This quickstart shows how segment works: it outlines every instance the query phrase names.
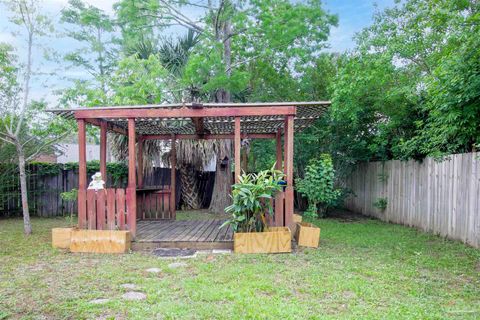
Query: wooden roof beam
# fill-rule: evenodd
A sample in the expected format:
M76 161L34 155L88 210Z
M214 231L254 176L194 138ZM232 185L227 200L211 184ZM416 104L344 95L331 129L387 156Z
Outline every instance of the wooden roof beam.
M201 136L194 134L176 134L175 137L177 139L204 139L208 140L217 139L234 139L234 134L206 134ZM265 133L263 134L241 134L241 138L244 139L248 138L253 139L274 139L277 135L274 133ZM169 140L172 136L169 134L161 134L159 135L142 135L140 139L147 140Z
M296 114L296 106L278 106L276 107L242 107L220 108L208 108L194 109L190 108L168 109L144 109L140 108L130 109L97 109L93 108L86 110L78 110L74 112L76 119L121 118L190 118L213 117L225 117L248 116L275 116L282 115L287 116Z

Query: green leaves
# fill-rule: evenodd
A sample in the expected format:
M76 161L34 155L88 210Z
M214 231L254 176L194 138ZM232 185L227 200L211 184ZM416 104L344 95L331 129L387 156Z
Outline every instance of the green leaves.
M233 204L224 209L225 211L232 214L232 218L226 222L223 226L230 224L235 231L246 232L263 231L265 227L265 218L266 214L272 214L272 210L270 202L276 192L280 191L282 187L279 183L285 175L280 171L273 169L261 171L257 174L242 174L239 178L239 183L232 185L232 194Z
M310 161L305 171L305 179L296 179L297 190L308 198L309 205L307 212L307 216L316 217L318 210L318 205L321 205L324 210L333 204L341 194L341 190L334 187L335 173L331 156L327 154L321 154L319 158L315 158Z

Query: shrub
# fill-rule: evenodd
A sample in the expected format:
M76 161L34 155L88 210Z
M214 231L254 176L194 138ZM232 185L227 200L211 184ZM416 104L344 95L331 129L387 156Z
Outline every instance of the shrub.
M235 232L263 232L266 225L266 214L272 214L273 210L270 201L278 191L282 190L282 186L279 182L283 179L284 175L281 171L273 169L261 171L257 174L252 173L240 175L239 183L232 185L232 194L233 204L227 207L225 211L232 214L232 218L226 221L222 226L223 227L230 224Z
M305 214L308 217L315 217L324 215L328 207L332 206L341 194L341 190L334 187L335 172L333 166L332 157L328 154L321 154L319 158L312 159L307 166L305 172L305 178L301 179L297 179L296 183L298 191L308 199L308 208Z

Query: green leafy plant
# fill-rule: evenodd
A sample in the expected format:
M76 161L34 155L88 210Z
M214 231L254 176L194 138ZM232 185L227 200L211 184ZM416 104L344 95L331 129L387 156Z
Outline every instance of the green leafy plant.
M232 185L232 194L233 204L224 209L225 211L232 214L232 218L226 221L221 227L228 225L232 225L234 232L263 232L266 227L266 215L274 213L270 201L277 192L281 190L282 186L279 182L284 178L284 174L280 170L275 170L273 166L270 170L265 170L258 173L242 174L239 179L239 183Z
M388 202L387 198L379 198L373 203L374 207L378 208L378 209L383 211L384 210L387 208Z
M312 218L324 215L328 207L332 206L341 194L341 190L334 187L335 172L333 166L332 157L328 154L321 154L320 157L310 160L305 171L305 179L297 179L297 190L308 198L308 208L304 215Z
M74 188L69 191L65 192L62 192L60 195L62 199L63 200L67 202L67 206L69 206L70 218L70 224L73 224L73 215L74 203L77 201L78 197L78 190Z

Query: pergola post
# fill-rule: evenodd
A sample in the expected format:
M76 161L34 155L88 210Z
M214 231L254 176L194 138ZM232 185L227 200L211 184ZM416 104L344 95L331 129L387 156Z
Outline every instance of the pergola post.
M170 161L171 165L171 174L170 195L170 207L171 219L175 220L176 218L176 140L175 135L172 135L171 144L171 152L170 157L171 157Z
M138 186L139 188L143 188L144 183L143 178L144 178L143 173L144 170L143 165L143 149L144 141L141 135L138 139L137 146L138 150L137 151L137 180Z
M287 184L285 192L285 218L284 225L291 228L293 223L294 203L293 180L293 149L294 127L294 116L287 116L285 122L284 144L285 152L285 160L284 169L285 171Z
M84 119L77 119L78 131L79 158L78 199L78 228L82 229L86 228L86 200L87 179L86 158L86 124Z
M241 132L240 121L240 117L235 117L234 138L234 151L235 173L234 171L235 179L235 183L238 183L241 173Z
M275 225L279 227L279 226L283 226L283 205L284 195L283 191L276 194L275 199ZM275 169L282 171L282 134L282 129L278 128L275 139L277 152L276 153L276 158Z
M106 158L107 146L107 122L105 121L101 121L100 124L100 172L102 176L103 181L105 181L105 186L107 182Z
M135 138L135 118L129 118L128 121L128 176L127 199L126 198L127 206L127 224L130 231L134 238L136 234L136 176L135 155L136 157L135 146L136 141Z

